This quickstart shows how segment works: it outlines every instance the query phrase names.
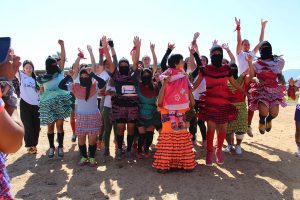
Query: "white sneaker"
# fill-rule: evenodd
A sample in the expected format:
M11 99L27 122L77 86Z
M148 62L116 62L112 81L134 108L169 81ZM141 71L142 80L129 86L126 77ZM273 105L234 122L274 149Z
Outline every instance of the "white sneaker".
M233 146L231 145L227 145L227 147L222 151L229 153L233 150Z
M242 149L240 145L236 145L235 149L236 153L236 154L241 155L242 153Z
M295 152L295 156L298 157L300 157L300 149L299 147L297 152Z

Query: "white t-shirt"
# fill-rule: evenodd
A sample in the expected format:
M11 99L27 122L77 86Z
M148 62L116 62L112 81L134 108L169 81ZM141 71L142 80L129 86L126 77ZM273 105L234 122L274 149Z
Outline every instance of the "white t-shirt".
M36 84L35 80L31 77L20 71L20 97L27 103L31 105L39 105L39 91L36 91Z
M253 59L255 56L255 55L254 51L245 52L243 51L239 51L241 52L237 55L238 69L238 76L240 76L242 74L249 68L248 63L246 59L247 55L250 54Z
M112 96L109 95L105 96L104 101L104 105L105 107L112 108L111 97ZM112 91L116 92L116 91L115 87L109 86L107 83L106 90L106 91L110 91L108 90Z
M199 100L200 96L200 94L206 91L206 82L205 78L203 78L199 86L192 92L195 100ZM195 82L196 82L199 77L199 74L195 79L194 83Z

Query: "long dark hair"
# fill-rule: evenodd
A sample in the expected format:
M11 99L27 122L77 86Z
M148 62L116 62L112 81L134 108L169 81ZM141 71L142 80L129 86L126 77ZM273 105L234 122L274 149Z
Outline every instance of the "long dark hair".
M37 78L34 70L34 66L32 61L30 60L25 60L23 63L23 70L26 64L27 66L27 64L31 65L32 69L32 74L31 75L35 82L35 88L37 92L39 89L40 89L37 83ZM20 80L20 84L21 86L21 82Z

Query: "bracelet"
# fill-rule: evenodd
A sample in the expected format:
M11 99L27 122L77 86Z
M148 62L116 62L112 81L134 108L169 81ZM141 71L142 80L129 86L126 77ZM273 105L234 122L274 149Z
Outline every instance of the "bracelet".
M5 104L2 98L0 98L0 113L4 110Z

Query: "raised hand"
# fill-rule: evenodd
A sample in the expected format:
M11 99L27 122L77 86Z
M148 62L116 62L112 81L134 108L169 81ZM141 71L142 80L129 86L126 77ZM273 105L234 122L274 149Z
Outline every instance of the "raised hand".
M261 25L264 29L268 21L266 19L265 22L262 18L261 21Z
M60 46L64 46L64 41L60 39L59 38L58 42Z
M238 19L235 17L236 26L240 26L240 19Z
M215 39L212 43L212 47L213 46L218 44L218 40Z
M78 55L80 58L81 59L86 59L84 56L84 55L83 51L79 48L78 49L79 52Z
M92 47L89 45L87 45L87 49L89 53L92 53Z
M110 48L114 48L114 43L112 39L110 38L108 38L108 46L109 44Z
M168 43L168 49L169 49L173 50L175 47L175 43L171 44L172 43Z
M136 48L141 46L141 39L137 36L135 36L133 42L134 43L134 47L136 47Z
M106 36L103 36L101 40L102 44L103 47L106 48L108 47L108 44Z
M155 44L150 42L150 48L152 52L155 50Z
M225 43L220 46L227 51L229 51L229 47L228 43Z
M198 33L197 31L194 35L193 40L197 40L200 35L199 31Z

